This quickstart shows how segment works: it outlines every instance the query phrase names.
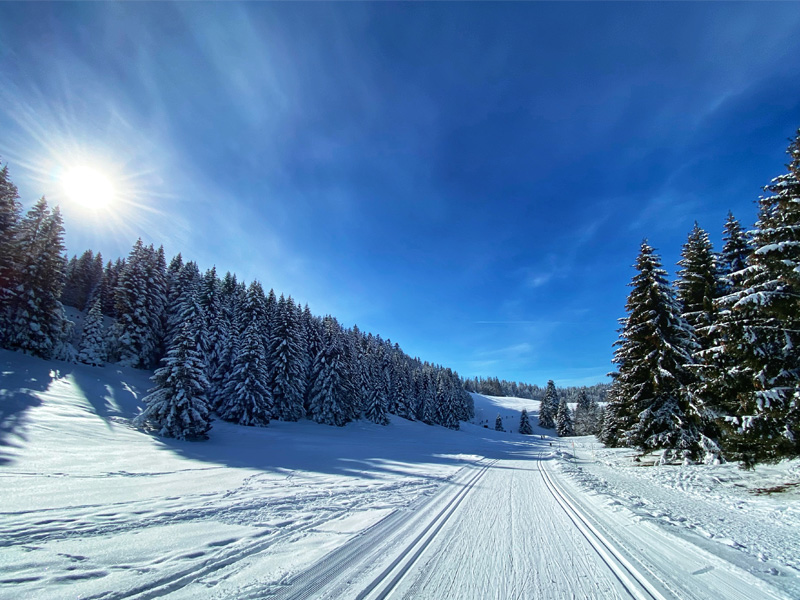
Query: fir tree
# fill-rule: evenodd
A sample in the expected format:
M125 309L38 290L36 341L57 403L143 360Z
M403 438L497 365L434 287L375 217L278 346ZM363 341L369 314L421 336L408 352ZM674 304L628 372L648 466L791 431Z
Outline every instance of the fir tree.
M342 332L337 322L332 317L326 317L324 321L324 345L315 362L314 369L315 373L314 384L311 395L310 411L312 419L319 423L340 426L346 425L353 411L349 405L352 394L352 383L346 359L342 345Z
M301 343L301 324L297 322L294 304L290 297L287 301L281 294L271 336L270 361L272 367L270 382L276 418L287 421L296 421L305 416L304 402L305 386L304 360Z
M134 246L120 274L118 284L115 291L117 319L115 335L119 341L120 363L138 368L148 368L156 362L160 349L163 332L162 320L166 302L166 287L165 262L162 249L154 250L153 246L145 247L140 238Z
M69 334L71 323L66 319L60 299L64 281L65 268L63 238L64 231L60 212L57 206L51 211L43 197L15 227L9 244L12 254L5 263L11 265L9 272L9 286L0 300L0 329L3 333L3 344L7 347L45 358L65 357L65 342Z
M753 252L749 255L746 268L733 275L734 283L740 282L740 290L720 300L721 307L726 308L728 338L723 351L727 362L737 365L729 377L735 380L728 385L722 409L726 453L749 467L760 462L770 462L800 455L800 366L800 227L800 129L787 151L791 158L787 174L777 177L765 188L769 195L761 198L758 222L752 236Z
M584 389L579 394L574 416L574 427L576 435L594 435L598 433L598 416L599 408L596 400L588 395Z
M501 414L498 414L495 421L495 430L497 431L504 432L505 430L503 426Z
M364 412L367 419L375 423L382 425L388 425L389 421L387 414L386 403L380 387L375 385L369 385L367 389L367 395ZM374 372L379 366L371 359L367 362L372 366L370 370ZM371 379L375 380L375 374Z
M683 268L678 272L679 277L676 283L677 297L683 317L692 328L700 350L710 347L710 328L715 319L714 300L720 296L721 285L717 269L717 261L708 235L696 222L684 246L679 264Z
M733 293L738 290L733 279L733 274L741 271L747 267L747 259L753 250L745 232L733 214L729 212L724 228L723 236L724 244L719 261L719 274L726 293Z
M533 433L532 427L530 423L528 413L526 409L522 409L520 419L519 430L518 430L520 434L529 435Z
M204 373L204 365L196 347L195 333L191 329L198 324L187 320L173 340L166 357L162 360L163 366L156 370L152 378L155 386L143 400L146 405L144 410L134 421L135 426L154 431L160 436L192 440L208 439L207 433L210 428L210 420L205 393L207 383Z
M225 382L218 413L222 419L250 426L266 426L273 416L273 402L269 389L267 363L263 336L261 331L265 314L265 301L263 289L257 282L252 282L248 289L238 317L240 323L246 323L233 358L231 371Z
M560 437L567 437L575 435L572 422L571 412L566 401L566 398L562 396L559 402L555 422L557 435Z
M97 296L85 320L81 338L80 351L78 355L78 360L84 363L95 366L102 366L106 358L106 348L101 298Z
M547 384L546 392L540 403L539 418L539 426L547 429L551 429L555 427L555 418L558 405L558 396L554 382L550 379Z
M615 439L625 445L636 447L645 452L664 448L669 455L676 451L685 458L694 458L699 453L697 422L690 411L686 386L690 379L690 374L686 366L691 363L692 340L690 327L681 316L679 307L667 280L659 258L645 240L635 265L637 272L630 285L632 289L626 304L627 318L622 320L623 326L614 356L619 372L614 374L615 389L607 407L609 423L618 429L614 435L603 434L605 439Z

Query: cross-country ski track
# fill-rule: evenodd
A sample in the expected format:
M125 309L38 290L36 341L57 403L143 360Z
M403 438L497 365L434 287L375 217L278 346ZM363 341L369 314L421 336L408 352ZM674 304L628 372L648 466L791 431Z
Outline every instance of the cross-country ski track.
M266 428L246 428L215 421L211 440L203 443L177 442L149 436L129 426L149 382L146 373L51 363L0 352L5 403L12 408L0 430L0 599L434 599L622 598L728 600L796 598L797 578L788 563L753 560L752 555L624 508L613 498L585 487L590 473L600 472L584 448L575 459L561 441L536 427L535 435L527 436L482 427L500 412L507 428L519 420L519 406L538 407L527 399L503 399L510 407L476 395L476 423L463 423L461 432L394 418L388 427L358 421L343 428L276 422ZM756 499L750 514L785 505ZM790 526L793 507L786 506L777 517ZM669 522L691 505L677 503ZM691 495L684 501L705 510ZM770 531L780 532L780 521L773 521Z

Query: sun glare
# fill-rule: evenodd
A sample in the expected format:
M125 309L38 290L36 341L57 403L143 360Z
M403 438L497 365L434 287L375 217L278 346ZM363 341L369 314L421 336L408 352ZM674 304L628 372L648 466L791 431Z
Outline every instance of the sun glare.
M64 188L67 196L70 200L87 208L97 210L105 207L112 202L114 195L114 189L109 179L100 172L85 166L78 166L67 171L63 179Z

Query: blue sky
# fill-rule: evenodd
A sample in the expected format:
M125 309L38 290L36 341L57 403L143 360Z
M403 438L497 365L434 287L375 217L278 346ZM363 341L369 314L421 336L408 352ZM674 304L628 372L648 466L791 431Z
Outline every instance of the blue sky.
M395 340L410 354L456 368L463 375L493 376L535 383L583 384L605 380L639 242L647 236L671 271L695 218L718 245L728 209L749 226L755 221L759 188L784 171L786 141L800 125L800 11L795 3L655 3L205 4L0 3L0 153L28 206L44 194L64 210L70 254L93 248L108 257L125 256L138 236L194 260L291 295L314 310ZM92 213L75 207L63 193L61 174L79 163L104 171L117 189L118 201L108 211Z

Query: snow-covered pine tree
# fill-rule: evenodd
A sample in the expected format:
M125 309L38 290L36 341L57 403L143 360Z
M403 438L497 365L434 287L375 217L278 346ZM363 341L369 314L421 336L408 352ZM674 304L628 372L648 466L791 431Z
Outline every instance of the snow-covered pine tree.
M500 414L498 414L495 421L495 425L494 429L497 431L504 432L505 430L503 426L502 418Z
M528 413L526 409L522 409L520 419L519 430L518 430L520 434L529 435L533 433L532 427L530 423Z
M558 396L554 382L549 379L545 393L540 403L539 418L539 426L544 428L551 429L555 427L555 418L558 406Z
M581 390L579 394L574 415L574 429L576 435L594 435L598 433L598 416L599 408L596 400L588 395L585 390Z
M456 430L460 430L459 413L459 409L458 405L460 384L456 390L452 370L448 368L440 368L437 374L437 379L436 398L439 417L438 423L450 429Z
M614 374L616 388L607 407L608 417L618 430L618 439L622 444L639 448L643 453L662 448L669 454L677 453L685 458L695 458L699 452L699 433L695 417L690 410L686 386L691 378L687 367L692 361L691 353L692 345L691 328L680 315L680 310L659 259L647 242L643 241L635 265L637 272L629 286L633 288L626 303L627 318L623 319L623 325L613 360L618 366L618 372Z
M118 283L120 274L124 267L125 262L119 258L113 263L109 260L104 268L101 286L102 307L104 316L117 317L116 306L116 290Z
M760 199L759 218L752 236L753 253L747 259L747 267L733 276L734 283L741 282L740 290L720 300L720 304L727 309L729 339L723 349L730 363L735 365L735 383L728 386L723 411L728 418L722 423L726 433L724 441L726 454L749 467L761 462L771 462L800 455L800 284L800 129L787 151L791 158L787 173L776 178L764 189L770 194Z
M71 324L66 318L60 299L63 286L65 267L63 237L64 231L59 207L49 210L44 196L12 230L12 238L9 245L12 253L7 263L11 265L9 287L2 299L2 317L3 343L7 347L45 358L59 357L67 358L65 342L70 332Z
M166 355L162 360L163 366L156 370L152 378L155 385L143 399L147 407L134 419L134 424L140 428L155 431L158 435L180 439L195 440L208 439L207 433L211 427L208 407L205 394L207 383L204 373L205 368L201 356L197 350L196 333L192 330L199 325L195 319L183 323L178 333L174 337Z
M10 180L7 165L4 165L0 171L0 309L1 309L8 300L5 296L11 292L11 278L14 266L14 232L21 218L22 209L17 188ZM3 337L2 331L8 326L0 321L0 343ZM1 310L0 310L0 319L4 318Z
M326 317L323 321L324 334L322 351L318 354L314 367L314 386L311 393L310 413L312 419L319 423L340 426L346 425L352 413L350 404L353 391L351 378L342 344L342 333L339 325L333 317Z
M84 322L83 332L81 337L80 350L77 358L81 362L94 366L102 366L106 358L106 343L102 310L102 299L98 296L94 301Z
M709 349L711 343L709 330L715 319L715 311L714 300L720 296L721 286L716 257L707 233L695 222L682 251L682 258L678 263L682 268L678 273L678 278L675 284L677 299L682 312L682 316L691 327L699 350Z
M423 397L421 403L421 415L419 420L431 425L437 423L436 386L436 377L434 369L427 361L423 366Z
M167 301L165 313L164 341L168 347L172 338L182 326L186 317L184 313L188 305L194 301L199 291L201 278L198 266L194 261L187 262L181 266L176 266L176 260L181 258L180 254L173 259L167 272Z
M375 423L382 425L388 425L389 421L387 413L385 398L382 393L382 387L370 384L377 379L378 375L375 373L380 367L374 359L374 357L366 357L366 361L369 366L369 370L373 372L370 378L370 383L366 389L366 399L364 409L365 418Z
M399 346L396 346L392 361L392 369L393 373L392 384L393 389L392 396L394 399L395 413L400 417L407 419L414 420L415 416L413 409L411 384L409 374L409 368L405 356Z
M301 324L295 320L297 316L292 298L286 299L282 294L279 300L271 335L270 362L272 369L270 376L270 385L274 406L274 417L286 421L297 421L305 416L304 400L305 390L304 358L301 343Z
M565 397L563 395L559 401L555 422L557 435L560 437L569 437L575 435L571 416L571 412L569 408Z
M306 370L306 388L304 404L306 416L310 418L310 411L312 391L315 385L316 379L320 372L315 369L318 358L324 347L322 321L317 317L313 316L307 304L303 311L303 327L305 347L305 351L307 363Z
M248 288L237 317L238 322L245 325L236 347L230 372L225 379L225 385L217 411L221 419L244 425L253 426L266 426L273 416L273 403L268 384L269 374L267 368L266 353L262 331L265 314L265 299L263 289L258 282L252 282Z
M95 256L92 250L86 250L79 258L74 256L69 262L66 269L64 286L61 299L63 305L75 307L82 311L89 308L89 302L96 293L96 289L102 284L103 271L102 258L99 253Z
M732 275L744 269L747 265L747 258L751 254L752 249L746 233L732 213L729 212L724 228L723 235L724 245L719 260L719 274L725 291L729 294L739 290L733 280Z
M115 291L117 319L115 327L115 336L119 341L120 363L138 368L148 368L156 362L163 333L162 319L166 302L166 290L165 261L162 247L157 252L152 245L146 248L140 238L135 244L119 276L118 284Z

